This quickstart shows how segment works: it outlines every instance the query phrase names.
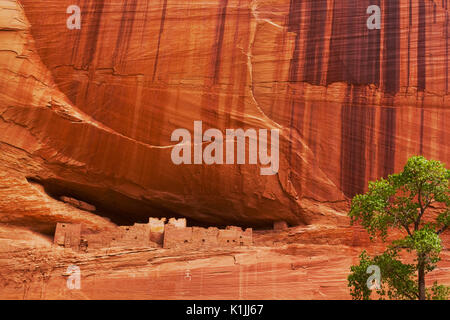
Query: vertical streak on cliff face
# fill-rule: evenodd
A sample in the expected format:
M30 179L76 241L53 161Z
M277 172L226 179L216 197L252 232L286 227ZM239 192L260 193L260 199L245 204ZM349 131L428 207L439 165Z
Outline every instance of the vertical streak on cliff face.
M362 82L377 83L379 78L379 64L376 60L380 53L380 34L376 31L367 35L365 23L361 24L362 19L351 20L347 9L356 5L349 1L335 1L333 11L332 34L327 79L327 84L340 81L351 83L347 87L345 95L347 98L341 110L340 177L340 186L343 193L349 197L364 190L366 174L366 152L367 146L366 135L367 127L372 127L373 109L361 106L359 99L361 93L358 85ZM368 41L369 48L363 50L362 42ZM363 39L359 36L353 36L366 34L367 38Z
M88 22L89 28L87 34L87 38L86 45L83 52L86 53L83 57L82 68L87 69L90 64L91 64L96 51L98 38L100 33L101 18L103 17L104 0L96 0L91 10L82 8L84 12L92 13L92 21Z
M131 4L129 5L130 0L126 0L123 5L121 21L117 40L116 41L116 47L113 54L113 65L117 67L117 66L121 66L122 62L127 59L122 57L121 53L127 54L130 44L135 18L137 3L138 0L131 0Z
M327 81L326 82L327 85L335 82L345 82L353 84L360 84L362 78L360 74L362 69L367 69L361 65L367 66L368 61L361 55L363 52L361 46L361 35L366 27L364 20L356 19L349 12L349 7L354 8L362 5L348 0L341 0L334 3L333 11L332 34L330 46L330 55L328 63ZM364 70L363 73L366 74L369 70Z
M296 103L296 92L295 85L298 80L298 72L300 64L300 49L301 23L302 19L301 10L301 1L295 0L291 0L290 3L289 13L287 25L288 25L288 31L296 34L295 39L295 44L292 57L290 62L288 80L290 84L295 87L288 89L291 101L290 102L290 108L289 127L291 131L297 128L297 123L303 123L304 108L304 104ZM292 152L292 143L290 143L288 153L288 161L291 166L292 164L291 160ZM290 134L290 139L292 142L292 131ZM296 111L295 108L303 108L300 110ZM297 120L295 115L299 115Z
M212 77L212 83L208 78L205 82L207 86L203 95L201 105L201 112L205 130L209 129L219 117L219 97L211 87L219 83L220 77L221 58L223 42L225 31L225 26L227 18L227 12L228 0L220 0L217 16L218 16L213 47L212 53L211 55L212 59L210 63L212 67L211 75ZM202 172L201 177L202 181L217 181L217 183L221 184L222 176L219 172L209 173ZM238 181L239 187L244 191L246 186L244 181ZM208 185L206 182L205 184L206 188Z
M408 50L407 54L408 58L407 69L407 88L409 88L410 84L410 76L411 72L410 68L411 56L410 47L411 49L411 42L412 22L412 0L409 0L409 11L408 22L409 20L408 29Z
M282 150L286 155L286 157L289 165L288 180L293 181L296 191L301 193L301 186L296 184L300 179L303 173L303 167L301 161L296 161L296 157L293 150L297 147L295 138L293 138L296 130L302 135L302 126L305 110L305 103L301 100L296 100L299 94L297 86L299 79L298 70L299 72L300 62L302 15L302 1L296 0L290 0L289 15L288 13L287 22L288 32L295 33L295 41L291 59L290 60L288 74L288 83L289 81L287 92L289 99L287 112L290 112L289 121L289 141L291 142L286 144L286 151Z
M162 10L160 26L159 31L157 47L157 49L154 64L152 79L152 83L153 81L154 83L157 70L159 56L160 46L162 34L164 30L165 19L166 15L167 7L167 0L164 0L163 8Z
M366 67L365 69L363 66L360 69L360 74L359 81L363 84L374 84L379 86L380 82L380 49L381 31L377 29L373 30L368 30L368 36L367 45L364 50L364 45L362 49L367 53L362 55L363 62ZM371 4L380 6L380 0L372 1ZM366 26L363 27L367 30Z
M214 85L218 83L220 70L221 58L221 54L223 42L225 25L228 0L221 0L218 14L219 16L218 23L216 29L216 43L214 47L214 53L213 57L214 61L214 73L213 77L214 81Z
M434 23L438 22L436 20L436 15L437 7L436 3L433 3L433 23Z
M225 128L230 128L239 126L238 121L244 121L245 107L245 92L247 84L248 71L247 68L235 67L240 65L236 62L243 58L233 52L231 59L231 65L233 68L230 78L230 82L232 85L232 92L238 93L237 95L233 94L228 94L224 108L225 108L225 123L224 121ZM239 0L237 7L237 12L236 14L237 18L235 23L233 39L233 43L239 43L241 32L241 17L247 17L250 21L251 14L249 9L242 7L242 0ZM233 121L231 116L233 108L241 111L236 116L236 123ZM245 15L245 10L247 10L248 15ZM236 98L237 102L234 102Z
M303 81L316 85L321 85L323 59L325 47L325 28L327 21L327 7L328 0L315 0L308 2L308 11L310 15L308 23L308 27L306 43L306 51L305 56ZM317 146L317 137L315 136L314 119L315 113L313 104L311 112L309 112L308 127L308 146L315 153Z
M144 43L144 41L146 33L146 29L147 23L148 23L150 19L148 19L149 7L151 1L149 0L146 1L146 6L144 10L144 18L142 29L141 43L140 41L141 47Z
M394 171L395 159L396 113L392 96L399 92L400 86L400 60L399 56L400 52L400 13L399 0L393 1L384 1L384 37L383 41L384 45L383 61L384 65L383 70L383 83L384 91L388 96L386 108L380 108L380 118L379 141L381 141L381 145L379 148L379 162L378 175L386 176Z
M219 0L219 5L217 11L217 22L211 52L211 58L209 62L209 67L207 71L207 76L204 82L204 93L202 94L201 105L201 110L200 112L205 126L212 126L212 123L216 121L219 117L218 111L219 105L219 98L214 89L214 85L218 84L219 82L222 49L227 16L226 15L228 3L228 0Z
M419 19L418 33L417 56L417 91L424 91L426 86L426 28L426 11L425 0L419 0ZM420 123L420 146L419 153L423 155L423 147L424 125L424 118L423 99L422 101L422 107L420 115L421 116Z
M399 91L399 65L400 43L400 15L399 0L385 1L384 16L384 76L384 90L386 93L395 94Z
M314 0L309 2L309 11L311 13L309 23L309 27L307 35L306 48L306 53L305 70L304 81L316 85L320 85L322 69L322 60L324 49L324 37L327 12L327 4L328 0Z
M380 164L378 177L379 175L386 176L394 172L395 158L395 143L396 121L396 109L393 107L389 107L385 108L380 108L380 134L383 137L380 137L381 145L381 152L383 156L379 162Z
M417 56L417 66L418 78L417 87L419 91L425 91L426 71L425 51L426 49L426 13L425 0L419 0L419 20L418 33Z
M359 32L364 25L358 23L357 19L354 19L350 14L348 8L349 1L343 1L344 5L345 4L342 18L345 20L341 21L345 24L345 33L338 36L342 41L343 54L341 58L344 69L344 81L353 84L359 84L358 73L359 75L358 69L361 63L359 46L361 39ZM358 8L358 4L354 4L356 10Z
M333 7L333 16L331 36L330 43L330 58L329 56L327 79L326 83L327 85L337 81L341 81L344 79L343 72L343 67L341 57L340 47L338 37L337 35L342 34L342 29L343 27L340 19L342 19L342 8L341 10L342 2L338 1L335 1Z
M445 71L446 79L446 91L444 92L449 92L449 50L448 52L449 44L448 40L449 38L448 30L449 28L449 18L448 13L447 0L445 2L445 31L446 45L445 52L446 50L445 59L445 67L446 73Z
M367 120L373 118L368 115L373 112L371 108L367 108L358 104L358 98L360 94L359 89L355 87L348 86L346 94L349 97L347 102L343 105L341 113L341 134L342 138L341 145L341 156L340 160L341 172L341 188L345 195L351 197L365 189L365 184L366 158L365 154L366 146L366 132Z
M367 124L369 128L367 131L367 146L366 161L365 161L367 169L366 171L368 176L368 178L372 178L375 174L377 168L375 164L376 163L377 149L376 147L377 143L377 136L375 131L373 128L375 127L376 109L374 108L366 108L367 116ZM367 179L366 182L367 184Z
M301 5L300 1L295 0L291 0L290 3L289 13L288 20L288 32L292 32L296 34L295 41L295 46L292 58L291 57L289 72L289 77L288 81L291 83L294 83L298 81L299 58L300 50L300 39L301 17Z
M218 120L218 108L219 102L218 97L213 90L213 86L219 83L222 47L225 31L227 6L228 4L228 0L219 0L219 4L217 12L217 21L211 52L211 58L209 63L210 67L207 71L208 75L205 79L204 86L205 84L204 92L202 96L201 106L201 113L203 121L205 125L210 122L212 122L207 120Z

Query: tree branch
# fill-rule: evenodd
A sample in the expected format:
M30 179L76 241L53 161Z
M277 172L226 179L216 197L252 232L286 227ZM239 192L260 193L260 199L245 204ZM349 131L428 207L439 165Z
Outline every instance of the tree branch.
M401 217L402 216L398 217L394 214L390 212L393 210L389 210L389 209L385 211L397 221L397 220L399 221L401 226L403 226L406 231L408 234L408 235L412 236L411 232L407 223L403 221L402 221Z
M420 223L420 221L425 211L425 209L422 203L421 195L422 189L422 183L418 189L418 200L420 208L420 212L414 224L414 228L416 232L417 231L419 227Z
M413 297L416 296L417 298L418 300L419 298L419 297L418 293L414 292L413 291L413 296L412 296L407 292L402 292L402 294L412 300L417 300Z
M391 247L393 249L410 249L410 248L406 246L401 246L400 245Z
M402 221L400 221L402 226L404 227L409 236L412 236L412 234L407 223Z

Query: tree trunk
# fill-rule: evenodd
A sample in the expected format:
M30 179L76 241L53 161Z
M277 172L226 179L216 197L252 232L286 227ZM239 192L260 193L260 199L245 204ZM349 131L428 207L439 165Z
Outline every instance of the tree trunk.
M419 300L426 300L426 296L425 277L425 266L423 263L419 262L418 269L418 275L419 293Z

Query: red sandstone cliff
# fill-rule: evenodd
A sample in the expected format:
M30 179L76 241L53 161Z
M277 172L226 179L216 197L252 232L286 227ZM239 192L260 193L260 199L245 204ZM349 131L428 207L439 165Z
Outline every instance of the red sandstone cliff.
M285 220L293 224L322 224L335 225L344 223L346 199L356 193L363 191L368 181L401 169L407 158L416 154L450 163L449 129L450 103L448 49L449 11L447 0L388 1L318 0L227 0L207 1L81 0L82 24L80 31L66 29L68 0L0 0L0 223L51 234L57 221L82 222L93 228L108 227L110 220L74 208L57 200L61 196L68 196L95 205L100 214L118 223L128 223L154 216L180 215L208 224L234 224L265 227L275 220ZM281 130L280 169L276 176L261 176L256 166L174 166L170 158L172 130L179 128L191 129L194 120L202 120L206 128L277 128ZM381 5L382 25L380 30L368 30L366 8L373 4Z
M142 219L151 214L179 214L208 223L233 223L263 225L281 218L295 224L324 220L313 209L316 202L338 202L364 189L367 181L400 169L409 155L420 154L446 162L450 159L449 134L446 124L449 120L448 10L446 1L405 1L380 3L383 13L381 30L368 30L366 8L373 2L344 0L338 1L258 1L228 0L188 3L181 1L85 1L81 4L82 24L80 31L66 28L68 1L24 1L4 1L1 20L1 126L2 168L9 168L2 181L2 212L12 221L20 190L30 190L24 177L31 177L56 193L67 193L92 203L116 220ZM207 128L277 128L282 129L280 171L276 176L259 176L256 166L176 166L170 161L171 133L176 128L192 128L193 120L202 120ZM14 190L8 180L15 176L23 185Z

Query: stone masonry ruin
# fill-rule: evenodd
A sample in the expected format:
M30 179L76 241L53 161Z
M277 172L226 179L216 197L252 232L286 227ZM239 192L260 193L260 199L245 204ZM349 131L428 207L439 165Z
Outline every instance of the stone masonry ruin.
M224 229L220 229L213 227L208 228L196 227L187 227L185 218L178 219L172 218L166 223L166 218L149 218L149 222L145 224L136 223L132 226L119 226L115 228L95 232L87 229L81 224L57 223L54 238L54 244L66 248L70 248L75 251L87 252L90 249L98 249L118 247L162 247L166 249L173 248L192 248L190 249L221 247L250 246L253 244L252 235L252 229L248 228L244 231L239 227L229 226Z

